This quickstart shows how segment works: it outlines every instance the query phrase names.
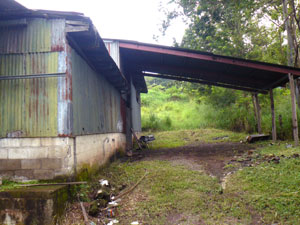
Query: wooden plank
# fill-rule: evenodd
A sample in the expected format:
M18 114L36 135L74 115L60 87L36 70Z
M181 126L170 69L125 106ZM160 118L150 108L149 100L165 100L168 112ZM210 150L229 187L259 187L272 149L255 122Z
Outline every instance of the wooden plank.
M293 135L295 143L295 146L297 146L299 145L298 128L297 118L296 105L295 88L294 78L292 74L290 73L287 75L289 76L290 90L291 94L292 112L292 117L293 131Z
M259 134L262 134L261 121L261 108L259 103L258 94L254 94L255 105L257 113L257 130Z
M256 135L251 135L246 138L247 140L247 142L252 143L259 141L269 140L270 139L270 135L260 134Z
M89 27L88 25L82 26L73 26L69 25L67 26L66 27L66 31L67 33L74 32L85 32L89 31Z
M271 106L272 122L272 140L275 141L277 140L276 125L276 120L275 113L274 104L273 89L270 89L270 100Z
M64 182L62 183L44 183L34 184L30 184L18 185L21 187L28 187L43 186L50 186L65 185L76 185L87 184L87 182Z
M66 24L68 25L79 26L88 26L89 24L87 22L79 21L70 20L66 20Z

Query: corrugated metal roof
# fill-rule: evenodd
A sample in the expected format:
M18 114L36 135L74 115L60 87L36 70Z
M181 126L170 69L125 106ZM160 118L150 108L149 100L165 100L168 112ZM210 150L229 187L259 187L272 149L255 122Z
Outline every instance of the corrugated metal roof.
M44 18L46 24L41 24L41 30L33 30L28 33L22 32L21 25L12 32L20 32L22 37L23 38L17 38L12 41L6 41L9 43L4 43L0 47L0 52L4 53L13 52L29 52L37 50L44 51L60 51L62 46L61 44L64 39L61 35L57 36L64 27L62 22L61 27L56 25L50 28L46 22L50 19L61 19L66 21L66 33L71 46L80 52L81 56L98 72L106 75L107 80L120 91L127 90L127 81L120 71L118 66L110 56L98 32L89 18L84 16L82 13L70 12L49 11L45 10L31 10L7 11L0 11L0 21L9 19L14 20L25 18L29 21L35 18ZM50 29L53 31L57 28L59 32L49 32L52 34L50 41L47 33ZM4 33L8 29L14 29L15 26L2 27ZM29 45L23 45L24 41L28 41Z
M285 84L288 80L287 74L290 73L300 76L300 69L291 67L230 57L217 55L210 53L186 49L150 44L128 41L119 40L120 44L120 49L121 59L125 68L132 71L141 76L150 76L184 81L200 83L260 93L266 93L271 89Z

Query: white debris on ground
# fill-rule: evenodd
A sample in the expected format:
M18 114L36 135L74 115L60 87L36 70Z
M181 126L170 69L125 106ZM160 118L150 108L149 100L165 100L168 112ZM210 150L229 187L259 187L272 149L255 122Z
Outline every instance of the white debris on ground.
M122 201L120 200L122 199L117 199L117 200L109 202L108 205L116 207L117 205L118 207L118 202ZM112 197L111 199L113 199Z
M226 185L230 176L232 173L233 172L230 172L226 174L221 181L221 185L223 191L224 190L226 189Z
M115 219L111 221L106 225L110 225L117 224L119 223L119 221Z
M99 183L102 185L100 186L109 186L109 184L108 180L101 179L100 181L99 179Z
M114 201L107 203L111 206L118 206L118 203Z
M130 224L132 225L139 225L139 222L137 221L135 221Z

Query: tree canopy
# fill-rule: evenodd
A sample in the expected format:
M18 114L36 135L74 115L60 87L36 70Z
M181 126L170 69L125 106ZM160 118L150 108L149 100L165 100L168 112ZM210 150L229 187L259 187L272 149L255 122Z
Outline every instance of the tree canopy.
M167 29L171 20L178 16L182 16L187 20L189 24L182 41L179 45L184 47L216 53L216 54L227 55L256 60L294 66L299 64L298 50L299 46L300 16L300 5L295 0L196 0L171 0L170 2L178 5L181 10L175 10L167 13L163 28ZM292 55L293 65L289 64L290 55Z

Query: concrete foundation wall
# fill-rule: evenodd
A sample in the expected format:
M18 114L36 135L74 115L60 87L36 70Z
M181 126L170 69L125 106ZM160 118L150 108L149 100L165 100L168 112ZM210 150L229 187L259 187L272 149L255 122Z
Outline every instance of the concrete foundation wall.
M75 138L64 138L60 137L54 138L6 138L0 139L0 176L14 177L16 179L52 179L55 177L63 175L70 175L74 172L74 168L80 169L81 165L101 165L107 162L112 155L118 150L125 149L125 135L120 133L113 133L111 134L103 134L79 136Z
M62 175L71 174L74 167L74 142L73 138L58 138L6 138L0 139L0 175L4 175L17 178L40 179L51 179L57 176Z
M125 134L121 133L112 133L110 134L104 134L90 135L80 136L76 137L76 152L77 168L81 169L80 168L83 164L94 165L102 165L107 162L114 153L118 150L125 151L126 139Z

